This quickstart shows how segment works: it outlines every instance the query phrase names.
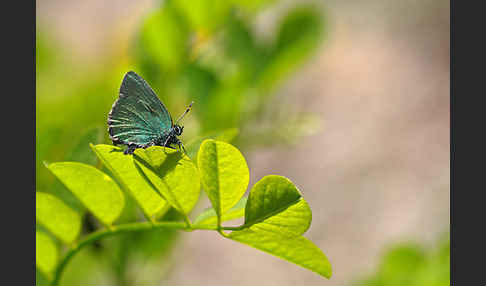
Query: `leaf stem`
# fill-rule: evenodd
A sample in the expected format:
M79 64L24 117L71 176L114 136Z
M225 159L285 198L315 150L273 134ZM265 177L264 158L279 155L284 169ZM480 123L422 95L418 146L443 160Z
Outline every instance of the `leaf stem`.
M122 233L134 232L165 228L187 230L191 230L195 228L189 226L184 222L141 222L139 223L131 223L112 226L108 229L103 229L92 233L88 235L82 240L74 247L69 250L64 256L56 269L52 285L58 285L62 274L65 268L69 262L81 249L90 244L103 238L111 236Z
M79 243L75 244L69 249L60 262L56 270L52 284L54 286L58 285L63 272L65 268L72 258L84 247L106 237L112 236L117 234L124 233L144 231L164 228L186 230L184 231L203 230L213 230L217 231L226 237L226 234L222 234L222 230L239 230L245 227L244 226L236 227L229 227L205 225L192 225L187 217L185 222L153 222L151 221L143 222L122 224L99 230L88 235L82 239Z

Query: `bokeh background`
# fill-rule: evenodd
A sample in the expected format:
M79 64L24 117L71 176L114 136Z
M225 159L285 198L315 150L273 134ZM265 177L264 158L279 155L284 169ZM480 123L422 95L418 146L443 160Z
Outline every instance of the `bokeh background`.
M267 173L287 176L300 188L313 211L313 222L306 236L324 251L333 265L333 276L329 281L311 272L246 246L235 243L210 232L177 233L162 231L106 239L79 254L68 267L62 282L66 285L396 285L449 285L449 226L450 204L449 130L450 106L450 4L445 0L293 1L238 0L224 1L87 0L83 1L37 0L36 79L36 190L54 193L82 213L80 205L43 166L42 162L73 160L97 164L86 143L107 143L106 118L126 71L134 70L149 82L175 118L191 100L195 101L192 112L185 119L183 141L189 143L206 134L239 131L233 143L243 151L250 167L251 185ZM133 204L119 221L134 221L141 217ZM96 221L86 215L84 233L99 227ZM192 213L198 213L210 204L204 198ZM46 285L42 275L38 273L37 284ZM176 216L170 211L165 218Z

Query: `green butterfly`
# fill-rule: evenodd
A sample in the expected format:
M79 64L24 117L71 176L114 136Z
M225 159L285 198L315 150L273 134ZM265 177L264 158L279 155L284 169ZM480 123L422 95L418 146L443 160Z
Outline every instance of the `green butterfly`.
M193 102L189 105L185 111L174 124L170 115L166 108L146 81L134 72L130 71L124 76L119 93L119 97L114 103L111 110L108 115L108 133L114 145L122 144L129 146L123 154L133 154L134 150L138 148L146 148L154 145L172 148L171 145L176 144L185 151L183 144L177 137L181 135L184 127L177 124L191 109Z

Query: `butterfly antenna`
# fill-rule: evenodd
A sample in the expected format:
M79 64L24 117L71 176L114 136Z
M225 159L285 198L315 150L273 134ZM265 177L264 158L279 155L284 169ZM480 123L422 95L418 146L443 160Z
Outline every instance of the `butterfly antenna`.
M187 108L186 109L184 113L177 119L176 123L177 125L179 121L183 119L184 116L190 111L192 106L194 102L195 101L191 101L191 102Z

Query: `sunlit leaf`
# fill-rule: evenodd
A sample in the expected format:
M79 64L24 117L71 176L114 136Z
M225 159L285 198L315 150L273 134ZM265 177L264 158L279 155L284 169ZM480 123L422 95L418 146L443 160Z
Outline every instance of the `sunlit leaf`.
M85 206L96 217L105 225L111 225L115 219L119 216L124 206L125 200L123 195L117 184L106 174L92 166L81 163L73 162L60 162L47 165L47 167Z
M40 192L36 192L36 220L46 227L49 231L66 244L69 244L75 240L79 234L81 227L81 218L78 213L70 208L59 199L51 194Z
M36 266L47 278L52 279L52 273L55 269L57 264L58 258L58 249L54 241L50 238L48 234L36 230Z
M149 184L136 168L133 156L123 154L123 149L116 146L99 144L100 145L90 145L92 149L104 164L127 191L131 194L147 217L150 217L156 213L165 206L166 202Z
M263 232L269 232L283 235L294 236L303 234L310 226L312 215L310 208L306 202L302 197L299 191L291 181L285 177L274 175L270 175L264 177L254 185L250 192L246 206L245 213L245 222L244 226Z
M88 128L83 132L77 140L74 140L74 146L68 149L64 161L74 161L94 165L97 163L97 157L87 147L89 143L99 143L103 141L103 135L106 130L107 129L97 125L96 126ZM55 180L49 187L43 189L59 198L69 206L81 215L85 212L85 208L79 201L59 180Z
M198 200L200 193L200 188L199 175L195 166L189 158L180 152L173 149L157 146L153 146L146 149L136 149L134 153L135 155L134 159L141 172L143 173L159 193L170 205L183 214L188 214L193 208Z
M197 163L201 176L201 181L203 188L210 200L216 213L219 217L235 205L239 201L246 191L249 181L249 170L245 159L239 150L230 144L224 142L211 139L206 139L201 145L199 150Z
M332 270L330 262L321 250L309 240L302 236L298 236L291 238L285 236L271 235L266 232L262 232L249 229L238 231L234 231L229 234L230 239L240 242L278 257L303 267L319 274L329 279L332 274Z

